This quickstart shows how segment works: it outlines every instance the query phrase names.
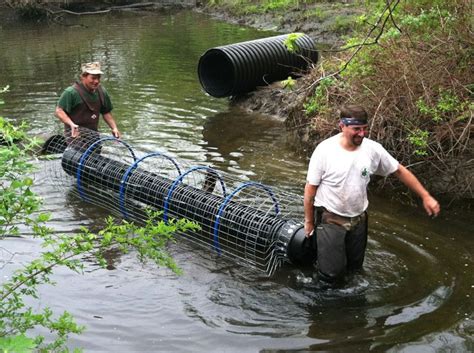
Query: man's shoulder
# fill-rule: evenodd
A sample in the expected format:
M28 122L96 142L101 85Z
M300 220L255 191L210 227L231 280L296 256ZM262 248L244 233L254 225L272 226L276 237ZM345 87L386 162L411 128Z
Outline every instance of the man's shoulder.
M317 148L321 149L322 148L328 148L333 146L334 145L339 143L339 139L340 133L335 135L334 135L320 142L317 146Z
M375 149L378 150L382 149L385 150L385 149L383 146L383 145L376 141L369 138L364 138L362 146L365 148Z
M362 146L363 151L366 153L371 155L384 156L390 155L390 154L381 143L378 142L367 138L365 138L363 143Z
M74 85L72 85L68 87L63 91L63 94L73 95L78 94L76 89L75 89Z

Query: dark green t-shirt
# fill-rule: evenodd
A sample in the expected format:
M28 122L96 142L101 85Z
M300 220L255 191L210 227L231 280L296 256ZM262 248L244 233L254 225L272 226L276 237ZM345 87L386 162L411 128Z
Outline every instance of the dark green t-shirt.
M83 102L81 97L77 91L72 85L64 90L60 97L57 106L63 109L69 116L77 106ZM104 93L104 104L101 108L100 114L104 114L108 113L113 110L113 106L109 95L105 88L101 86ZM93 93L92 93L84 89L84 93L89 101L96 102L99 98L99 94L97 90Z

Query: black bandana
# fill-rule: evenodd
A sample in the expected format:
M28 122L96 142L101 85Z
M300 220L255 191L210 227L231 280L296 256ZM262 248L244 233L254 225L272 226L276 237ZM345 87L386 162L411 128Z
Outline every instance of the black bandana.
M365 118L359 118L347 117L343 117L345 118L341 118L341 122L345 125L347 126L350 125L366 125L367 123L367 119Z

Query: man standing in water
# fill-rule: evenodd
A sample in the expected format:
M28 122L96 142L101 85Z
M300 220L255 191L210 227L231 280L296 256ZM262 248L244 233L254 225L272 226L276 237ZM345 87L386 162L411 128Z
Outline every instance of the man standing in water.
M429 216L437 216L440 211L440 206L413 174L396 160L378 143L365 137L368 131L367 112L361 107L354 104L341 108L339 126L342 132L318 144L310 160L304 194L305 232L307 237L316 236L319 278L332 284L347 270L351 271L362 268L367 241L367 188L371 174L387 176L393 173L410 189L422 199L424 208Z
M117 138L120 138L120 133L111 112L113 108L110 98L106 90L100 84L102 72L99 62L86 63L81 65L81 69L80 82L75 83L64 91L60 97L55 112L56 116L65 124L65 136L74 138L78 136L79 132L79 127L84 127L96 131L98 130L99 118L101 113L105 121L112 131L112 135Z

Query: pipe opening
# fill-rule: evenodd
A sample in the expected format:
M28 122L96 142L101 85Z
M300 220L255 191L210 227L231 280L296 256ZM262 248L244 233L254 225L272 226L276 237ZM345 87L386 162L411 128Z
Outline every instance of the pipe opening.
M231 95L234 85L234 66L227 54L219 50L212 49L208 51L200 58L198 66L199 79L202 86L206 92L215 97L225 97Z
M299 47L296 53L289 52L284 43L289 35L283 35L227 45L210 49L201 56L198 67L199 80L204 90L210 95L218 98L242 94L252 91L257 87L267 85L275 81L286 79L288 76L297 77L308 68L310 62L316 63L318 59L318 53L311 38L304 34L295 41Z

